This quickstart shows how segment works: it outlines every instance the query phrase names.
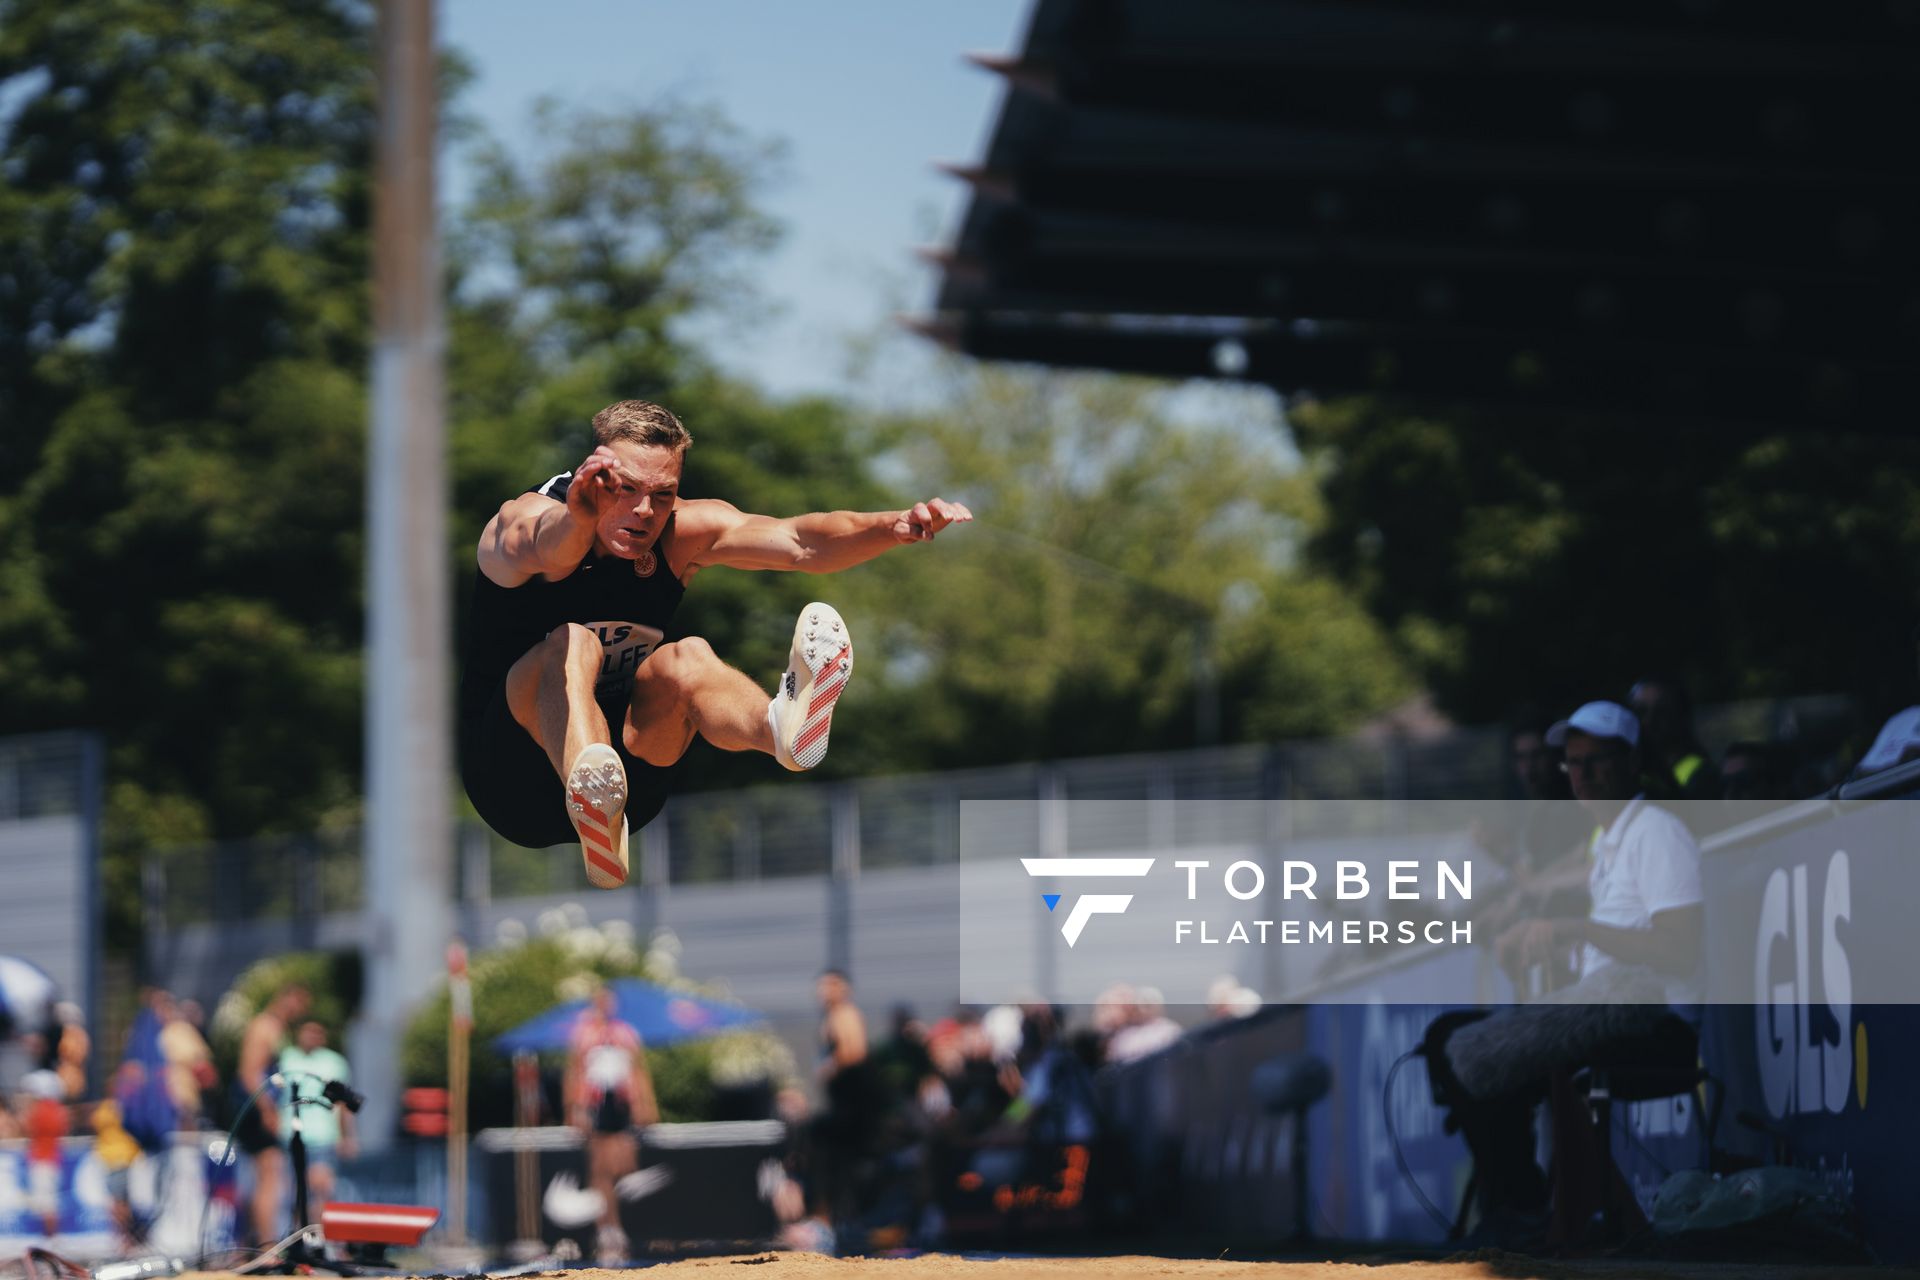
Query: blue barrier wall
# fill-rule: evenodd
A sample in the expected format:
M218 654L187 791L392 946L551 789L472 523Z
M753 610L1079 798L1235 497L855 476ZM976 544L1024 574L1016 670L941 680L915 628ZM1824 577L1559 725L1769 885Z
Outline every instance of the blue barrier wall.
M1750 984L1755 1001L1702 1009L1702 1061L1725 1090L1715 1147L1736 1157L1821 1171L1858 1208L1869 1245L1890 1262L1920 1258L1920 1246L1906 1219L1916 1185L1912 1164L1920 1123L1920 1004L1853 1005L1851 994L1869 974L1877 991L1913 967L1898 954L1914 905L1891 887L1912 848L1910 831L1920 811L1898 803L1825 810L1707 846L1708 963ZM1397 1167L1386 1119L1389 1109L1408 1170L1443 1216L1452 1217L1472 1169L1463 1141L1443 1132L1421 1060L1406 1064L1386 1094L1387 1071L1447 1006L1395 1002L1395 992L1473 989L1478 958L1472 950L1451 948L1365 977L1375 1004L1313 1004L1269 1012L1248 1026L1213 1026L1159 1056L1109 1072L1109 1101L1121 1126L1164 1158L1170 1146L1182 1149L1183 1189L1156 1192L1181 1198L1178 1225L1221 1229L1259 1224L1276 1241L1291 1232L1290 1148L1276 1143L1255 1187L1230 1188L1222 1180L1248 1146L1231 1135L1266 1132L1244 1079L1268 1044L1318 1053L1332 1068L1333 1090L1309 1115L1311 1230L1343 1239L1438 1241L1445 1235ZM1612 1150L1644 1206L1673 1171L1703 1167L1705 1108L1699 1095L1615 1107ZM1249 1195L1266 1198L1259 1211L1248 1208Z

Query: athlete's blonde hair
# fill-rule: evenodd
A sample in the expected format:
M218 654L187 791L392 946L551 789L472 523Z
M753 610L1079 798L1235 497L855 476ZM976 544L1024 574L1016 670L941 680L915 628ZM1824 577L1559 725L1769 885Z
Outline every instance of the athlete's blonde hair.
M682 453L690 446L692 439L684 424L670 411L659 405L644 400L625 400L609 405L591 419L595 445L607 445L617 441L626 441L641 445L665 447Z

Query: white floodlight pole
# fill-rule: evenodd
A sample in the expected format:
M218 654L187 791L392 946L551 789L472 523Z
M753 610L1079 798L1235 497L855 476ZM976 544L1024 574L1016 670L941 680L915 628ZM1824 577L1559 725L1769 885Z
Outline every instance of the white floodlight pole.
M435 208L436 60L433 0L380 0L378 8L378 109L374 230L374 325L368 467L368 633L366 684L365 1000L355 1048L356 1083L368 1097L363 1124L369 1147L383 1147L394 1134L400 1089L400 1041L407 1021L438 978L451 930L449 579L444 527L447 498L443 379L445 335Z

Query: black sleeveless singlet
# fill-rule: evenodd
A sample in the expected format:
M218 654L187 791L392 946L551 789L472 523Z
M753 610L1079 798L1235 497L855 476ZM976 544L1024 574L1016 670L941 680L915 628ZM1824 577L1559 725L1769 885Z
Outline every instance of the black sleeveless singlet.
M478 721L515 663L558 626L573 622L597 633L605 655L595 693L602 703L623 701L641 662L658 646L684 594L684 586L669 569L663 549L650 576L639 576L635 561L590 554L570 576L555 582L537 578L517 587L505 589L477 570L470 611L459 703L462 726ZM527 491L563 502L573 473L567 472ZM669 544L673 528L671 517L657 542L662 549Z

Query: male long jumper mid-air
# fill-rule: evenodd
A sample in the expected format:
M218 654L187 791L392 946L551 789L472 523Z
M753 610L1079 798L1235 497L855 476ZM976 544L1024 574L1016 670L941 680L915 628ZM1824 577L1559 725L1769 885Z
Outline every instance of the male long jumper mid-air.
M934 498L894 512L821 512L783 518L747 513L722 500L680 498L678 491L690 435L673 413L647 401L622 401L593 417L594 449L580 465L506 502L483 530L460 695L460 758L464 786L479 815L502 837L526 847L545 847L578 839L590 882L616 888L628 878L628 829L657 815L666 798L666 773L698 735L724 751L765 751L793 771L814 767L825 757L832 711L853 669L854 651L846 623L830 605L809 603L796 621L787 669L772 697L695 636L663 643L666 628L694 574L707 566L834 573L973 518L966 506Z

